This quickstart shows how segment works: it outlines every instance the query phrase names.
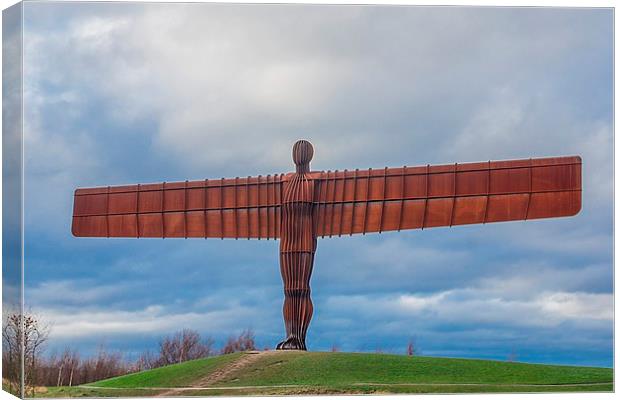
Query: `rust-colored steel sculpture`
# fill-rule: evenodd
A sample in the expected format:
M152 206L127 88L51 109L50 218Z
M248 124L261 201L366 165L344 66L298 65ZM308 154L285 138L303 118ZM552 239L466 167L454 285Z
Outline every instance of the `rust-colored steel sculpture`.
M344 171L311 172L309 165L313 155L312 144L301 139L293 146L294 173L242 178L87 188L75 190L72 232L77 237L118 237L280 239L280 265L285 297L283 312L287 336L276 348L306 350L305 337L313 312L309 283L312 271L317 238L410 229L571 216L581 210L581 158L577 156L425 166Z
M306 141L298 141L293 148L293 159L296 166L296 171L288 182L284 189L283 202L281 209L282 219L280 247L280 265L284 286L285 300L283 310L287 336L285 340L277 345L277 349L297 349L306 350L305 340L306 334L313 312L313 307L310 296L310 280L316 247L316 240L313 217L314 197L314 181L310 176L309 164L313 155L313 149L310 143Z

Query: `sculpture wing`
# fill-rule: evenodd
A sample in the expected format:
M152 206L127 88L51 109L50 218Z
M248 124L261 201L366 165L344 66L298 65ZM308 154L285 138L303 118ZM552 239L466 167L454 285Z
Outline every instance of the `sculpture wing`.
M129 237L186 238L190 237L219 238L242 238L275 239L279 237L282 175L267 176L148 184L77 189L74 194L74 204L72 226L73 235L83 237Z
M577 214L581 208L581 158L577 156L413 167L392 168L318 173L315 194L317 201L315 207L316 235L321 237L335 235L364 233L470 224L570 216Z

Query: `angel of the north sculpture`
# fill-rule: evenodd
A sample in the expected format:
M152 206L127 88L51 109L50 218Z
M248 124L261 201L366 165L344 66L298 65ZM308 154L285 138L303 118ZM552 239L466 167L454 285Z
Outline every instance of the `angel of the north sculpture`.
M280 239L280 269L284 286L283 315L287 337L276 348L306 350L305 337L314 310L309 289L317 238L409 229L572 216L581 210L581 158L576 156L376 169L333 171L310 171L310 162L313 156L313 147L308 141L300 140L294 144L292 154L297 171L288 173L244 178L212 179L76 189L71 233L79 237L180 238Z

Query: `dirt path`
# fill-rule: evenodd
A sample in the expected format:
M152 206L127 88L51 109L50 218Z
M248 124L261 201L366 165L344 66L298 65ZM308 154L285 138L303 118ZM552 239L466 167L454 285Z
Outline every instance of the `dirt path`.
M227 378L235 372L252 363L260 358L273 353L273 351L251 351L246 353L234 361L218 369L201 379L193 383L192 387L197 388L202 388L206 389L214 384ZM171 397L183 392L187 388L174 388L165 392L158 394L157 397Z

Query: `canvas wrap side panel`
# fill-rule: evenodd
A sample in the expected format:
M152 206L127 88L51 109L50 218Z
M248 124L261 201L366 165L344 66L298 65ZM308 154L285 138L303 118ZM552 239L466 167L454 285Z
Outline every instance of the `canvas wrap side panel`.
M315 233L319 237L447 226L521 220L571 216L577 214L581 208L581 158L577 156L561 157L425 166L328 172L321 173L315 188Z
M79 237L114 237L199 238L278 239L280 234L280 212L282 175L269 175L255 177L146 184L76 189L74 196L72 234Z

